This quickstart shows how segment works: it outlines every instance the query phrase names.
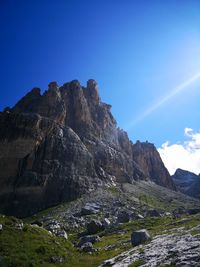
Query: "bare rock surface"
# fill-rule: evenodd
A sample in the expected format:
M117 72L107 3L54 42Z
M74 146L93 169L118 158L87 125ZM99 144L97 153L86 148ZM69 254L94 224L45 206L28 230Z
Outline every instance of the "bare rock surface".
M136 247L102 263L100 267L108 266L119 267L128 267L132 263L136 262L140 260L140 266L149 267L166 266L174 264L176 266L181 267L185 266L200 267L200 234L193 235L188 231L184 230L183 228L175 229L175 230L168 234L159 235L154 237L151 242L145 245L136 246Z

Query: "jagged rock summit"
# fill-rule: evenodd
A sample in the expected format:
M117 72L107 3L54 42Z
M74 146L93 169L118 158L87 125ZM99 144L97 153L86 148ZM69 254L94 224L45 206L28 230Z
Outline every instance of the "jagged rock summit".
M200 198L200 175L196 175L196 174L189 171L183 170L179 168L175 172L173 176L172 174L172 179L178 190L183 193L196 198Z
M59 87L56 82L50 82L48 90L41 94L39 88L34 88L26 95L12 108L6 108L0 115L0 212L23 217L48 207L78 198L83 194L100 186L109 186L126 182L131 183L136 180L150 180L162 186L174 189L174 184L156 149L152 144L138 142L134 145L129 139L127 133L117 127L117 123L110 112L111 106L102 102L99 95L98 86L95 80L89 80L86 87L81 86L78 80L74 80Z

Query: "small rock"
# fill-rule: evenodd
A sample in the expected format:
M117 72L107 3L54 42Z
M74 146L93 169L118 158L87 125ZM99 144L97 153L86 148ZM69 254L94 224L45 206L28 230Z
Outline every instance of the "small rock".
M92 243L90 242L86 242L88 243L84 243L81 247L81 250L85 252L94 252L95 250L93 247Z
M87 233L90 234L95 234L99 232L104 230L105 228L104 226L100 221L96 220L92 220L89 224L88 222L87 229Z
M24 226L22 222L20 223L15 224L15 229L19 230L23 230L23 226Z
M143 218L145 217L140 214L135 213L131 214L131 220L132 220L145 219Z
M51 263L56 263L54 264L59 263L63 263L64 262L64 258L60 256L52 256L50 259Z
M150 240L150 235L146 229L141 229L143 230L135 231L133 232L131 236L131 242L133 246L136 246L146 242L146 241Z
M81 214L82 216L95 214L98 213L100 208L97 204L93 203L87 203L81 210Z
M68 236L66 232L64 231L66 230L60 229L59 229L55 231L54 234L59 237L64 237L62 238L68 239Z
M40 227L43 225L41 221L36 220L32 222L31 225L36 225Z
M111 223L109 219L108 218L104 218L102 222L102 223L105 228L109 227Z
M3 229L3 226L4 225L0 224L0 233Z
M61 228L60 224L56 221L53 221L49 223L45 228L49 231L51 231L53 234L56 230L60 229L61 229Z
M153 217L161 217L161 215L158 211L154 209L155 210L150 210L146 211L146 216Z

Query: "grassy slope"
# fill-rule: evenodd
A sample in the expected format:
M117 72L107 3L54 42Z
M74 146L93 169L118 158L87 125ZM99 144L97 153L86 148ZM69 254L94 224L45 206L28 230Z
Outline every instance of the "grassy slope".
M104 260L110 258L131 247L130 243L121 243L122 239L126 241L130 239L131 232L134 230L144 228L148 229L152 235L162 234L163 231L169 230L172 228L183 226L187 229L199 224L200 214L193 216L182 224L180 222L181 218L175 221L168 217L160 218L148 218L124 224L112 229L112 231L107 231L100 233L101 241L95 244L95 248L99 248L98 252L91 254L80 252L72 246L71 240L76 239L76 234L72 235L68 240L56 237L50 234L45 230L41 228L32 226L25 224L22 231L15 229L15 224L19 222L19 220L12 217L0 217L0 223L3 224L3 230L0 234L0 255L4 257L4 262L3 266L9 266L22 267L31 266L29 267L38 266L36 267L54 266L79 267L84 266L90 267L97 266ZM60 256L65 259L65 263L61 264L53 264L50 260L52 256ZM104 248L110 245L116 245L110 250L105 250Z
M30 218L26 218L24 221L25 224L22 231L15 229L15 224L21 222L17 218L0 216L0 222L3 226L3 231L0 232L0 263L3 256L3 266L16 267L46 267L51 266L80 267L93 267L98 266L102 261L113 257L130 248L131 246L129 241L132 231L143 228L148 229L152 235L161 234L173 228L183 226L189 229L194 226L199 224L200 214L187 217L188 221L176 223L181 220L181 218L174 220L170 217L154 218L147 218L116 226L111 230L100 233L101 241L95 244L94 247L98 248L98 252L91 254L78 251L72 244L78 239L76 232L69 232L69 240L53 236L47 231L42 228L31 226L29 223L44 216L53 215L53 218L60 218L60 215L75 204L83 200L79 200L75 202L63 204L41 212ZM162 209L170 211L181 206L184 207L192 207L196 206L196 202L185 196L151 184L141 183L132 185L124 185L121 191L117 188L109 188L107 193L102 191L98 199L110 194L118 199L126 199L125 205L140 207L146 209L147 205L152 208ZM51 256L61 256L64 260L63 264L56 264L51 262ZM94 199L98 195L96 191L94 196L87 196L90 201ZM84 229L78 229L77 232L79 232ZM104 248L111 246L107 250ZM108 198L103 200L107 202ZM137 267L139 263L135 263ZM112 202L112 197L110 201Z

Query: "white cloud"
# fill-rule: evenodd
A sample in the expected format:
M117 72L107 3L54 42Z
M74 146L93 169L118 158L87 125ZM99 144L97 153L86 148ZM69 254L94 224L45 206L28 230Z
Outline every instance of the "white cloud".
M196 133L193 132L193 129L189 128L185 128L184 131L185 136L190 140L188 140L182 143L170 144L169 140L163 144L158 150L163 161L168 170L169 170L170 174L174 174L174 173L178 167L179 168L193 172L199 175L200 171L200 132Z

